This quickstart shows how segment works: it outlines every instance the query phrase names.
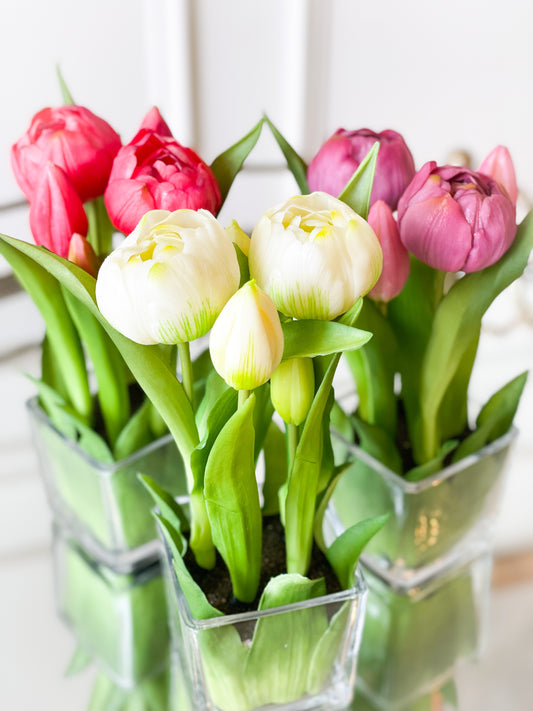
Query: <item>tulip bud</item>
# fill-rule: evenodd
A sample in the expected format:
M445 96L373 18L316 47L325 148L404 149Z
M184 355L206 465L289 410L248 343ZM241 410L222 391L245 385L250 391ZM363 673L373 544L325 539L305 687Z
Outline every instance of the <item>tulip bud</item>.
M12 168L18 183L28 200L32 201L34 191L39 180L44 166L49 161L63 169L83 202L97 197L103 194L109 177L113 160L121 145L120 137L109 124L84 107L72 105L55 108L45 108L34 116L28 130L12 148L11 155Z
M85 237L78 233L74 233L70 241L68 256L68 260L83 269L92 276L96 278L100 263L98 258L91 245Z
M475 272L493 264L508 250L516 235L515 209L505 190L492 178L461 167L451 166L437 167L436 162L429 162L422 167L406 190L398 204L398 222L401 240L405 247L421 261L436 269L449 272Z
M514 206L516 206L518 195L518 190L515 172L513 162L508 149L500 145L493 149L480 165L478 172L489 176L498 182L506 191Z
M227 303L214 325L210 337L210 352L213 365L221 377L232 387L239 390L251 390L267 382L281 361L284 344L283 334L278 313L271 299L251 280L235 293Z
M339 129L322 146L308 167L307 177L310 191L319 190L336 196L340 194L375 142L379 144L375 176L371 196L371 204L380 199L385 201L394 211L401 195L415 174L414 162L410 151L401 135L391 130L376 133L368 129L353 131Z
M30 206L29 217L31 230L36 244L42 245L62 257L67 257L71 238L74 232L86 235L88 230L88 221L81 201L73 185L63 170L49 161L44 167L40 181L36 187Z
M161 115L158 108L154 105L144 117L139 130L145 129L158 134L161 136L172 137L172 134L168 126Z
M310 195L298 196L266 212L253 230L249 256L250 274L272 299L279 311L294 318L332 320L349 309L359 297L367 293L376 283L382 269L382 253L377 238L369 224L344 203L325 193L317 192Z
M270 395L274 407L283 420L287 423L299 426L305 419L313 402L315 382L312 358L294 358L282 362L272 374Z
M249 253L250 243L250 237L244 232L236 221L237 220L233 220L226 230L232 240L232 242L238 246L246 257Z
M142 344L166 343L171 344L191 341L205 334L212 326L224 305L239 286L240 276L238 261L231 239L215 218L207 211L180 210L173 212L160 210L147 213L133 232L105 260L100 268L96 288L97 303L102 313L116 329L131 339Z
M380 243L383 253L383 269L381 275L369 295L372 299L382 302L388 302L397 296L401 291L407 280L410 269L410 263L409 254L401 242L398 228L391 209L384 201L378 200L370 209L368 219L369 224L373 229Z

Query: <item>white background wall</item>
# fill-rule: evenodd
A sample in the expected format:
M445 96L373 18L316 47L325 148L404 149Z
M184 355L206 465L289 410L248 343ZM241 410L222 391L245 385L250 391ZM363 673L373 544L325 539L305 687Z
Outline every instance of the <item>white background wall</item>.
M523 1L453 0L441 3L416 0L363 2L358 0L223 0L92 0L90 4L68 0L5 0L0 9L1 118L0 123L0 207L22 199L9 167L9 147L28 126L32 114L41 108L61 102L54 69L58 62L76 100L106 118L128 141L147 109L156 102L179 140L194 146L208 162L251 127L265 110L307 160L335 128L395 128L404 134L418 166L431 158L443 163L450 150L463 147L471 151L475 166L496 143L508 144L515 161L520 185L525 194L533 196L533 140L530 127L533 114L533 44L530 40L533 6ZM531 278L503 300L490 317L502 333L485 332L474 382L475 395L482 400L509 378L533 364L532 287ZM296 190L271 139L265 136L250 162L250 169L238 177L221 218L237 217L245 225L251 225L262 210ZM518 419L524 433L514 458L499 540L502 548L533 545L533 521L529 503L533 498L531 418L533 411L533 390L530 384ZM37 338L42 327L33 307L22 295L0 304L0 355ZM13 430L23 443L26 432L20 400L27 387L11 364L0 381L1 445L12 443ZM0 230L17 236L29 236L25 208L0 212ZM519 306L529 298L529 312ZM6 475L0 482L17 481ZM9 270L0 264L0 276Z

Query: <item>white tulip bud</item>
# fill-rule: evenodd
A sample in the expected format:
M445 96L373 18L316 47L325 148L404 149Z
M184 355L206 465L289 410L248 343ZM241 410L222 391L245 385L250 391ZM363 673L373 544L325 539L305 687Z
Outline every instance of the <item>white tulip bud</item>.
M164 343L169 344L191 341L205 334L212 326L226 302L238 288L240 277L238 262L231 238L209 211L183 209L171 213L164 210L149 211L141 220L134 231L106 258L99 271L96 288L97 305L112 326L132 340L142 344Z
M214 325L210 337L210 354L215 369L230 386L239 390L251 390L265 383L279 364L283 354L284 341L279 316L271 299L251 280L230 298Z
M382 252L377 238L369 224L344 203L323 192L309 194L292 198L282 205L267 211L253 230L249 254L250 274L272 299L279 311L293 318L331 320L344 313L374 286L382 270Z
M286 423L299 425L305 420L314 398L315 379L312 358L302 357L304 358L293 358L282 362L272 375L270 392L272 403L277 412Z

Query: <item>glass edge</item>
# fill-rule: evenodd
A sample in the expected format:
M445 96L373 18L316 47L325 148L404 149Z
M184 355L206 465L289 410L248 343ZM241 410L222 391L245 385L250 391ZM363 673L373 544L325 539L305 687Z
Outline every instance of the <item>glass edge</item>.
M169 433L151 442L127 457L123 459L108 463L103 463L93 457L80 447L78 443L65 437L52 423L50 419L43 409L39 405L37 396L26 401L26 406L29 412L37 419L52 430L69 448L75 452L94 468L99 470L103 474L111 474L132 464L137 460L149 454L162 446L174 441L172 435Z
M355 455L362 461L373 468L389 481L402 489L407 493L418 493L435 485L436 482L444 481L460 471L467 468L485 456L493 454L511 444L519 432L515 425L511 425L510 429L503 435L485 446L476 452L450 465L430 476L425 478L418 482L410 482L387 467L381 462L363 450L356 444L347 440L336 429L332 428L333 434Z

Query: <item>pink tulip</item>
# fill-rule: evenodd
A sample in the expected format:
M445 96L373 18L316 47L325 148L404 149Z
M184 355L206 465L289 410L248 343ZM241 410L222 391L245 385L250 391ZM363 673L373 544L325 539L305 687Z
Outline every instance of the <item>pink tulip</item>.
M12 148L11 155L12 166L17 182L30 202L45 165L49 161L63 169L75 188L82 201L93 199L103 194L107 183L113 160L121 145L120 137L110 125L87 109L80 106L69 105L56 108L45 108L34 116L28 130Z
M493 149L480 165L478 172L482 173L491 177L504 187L508 194L514 206L516 206L518 195L518 190L515 172L513 162L508 149L504 146L500 145Z
M139 130L144 129L152 131L160 135L161 136L172 137L172 134L168 126L161 115L158 108L155 106L147 112L142 122Z
M401 242L398 228L391 209L383 200L377 200L369 210L368 222L378 237L383 253L383 268L379 279L369 294L372 299L383 302L388 302L394 298L400 293L408 278L410 269L410 261L408 252Z
M376 141L380 143L374 182L371 197L371 205L378 200L384 200L394 211L401 195L415 174L415 168L413 158L402 136L393 130L386 130L380 133L376 133L368 129L353 131L338 129L322 146L308 167L307 177L310 191L324 191L336 196L340 194L359 165Z
M126 234L131 233L145 213L154 209L176 210L182 208L196 209L205 208L215 215L222 204L219 187L211 170L192 149L181 146L174 138L162 136L142 128L130 143L122 147L115 159L105 194L105 202L111 222L120 231Z
M30 226L36 244L45 246L53 252L63 257L67 257L71 238L75 232L85 236L88 230L88 221L81 201L74 187L66 174L60 167L48 162L41 171L42 176L34 191L29 213Z
M451 272L460 271L471 272L480 270L496 262L509 248L516 234L515 209L505 190L492 178L461 167L453 166L437 167L436 162L428 162L418 172L399 201L398 210L398 221L401 239L405 247L423 262L436 269Z
M99 260L91 245L85 237L78 233L74 233L70 241L68 255L68 260L78 266L91 275L96 278L100 264Z

